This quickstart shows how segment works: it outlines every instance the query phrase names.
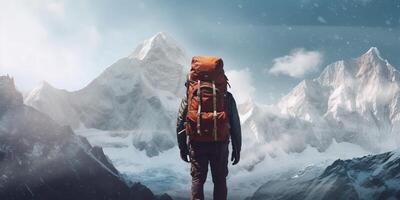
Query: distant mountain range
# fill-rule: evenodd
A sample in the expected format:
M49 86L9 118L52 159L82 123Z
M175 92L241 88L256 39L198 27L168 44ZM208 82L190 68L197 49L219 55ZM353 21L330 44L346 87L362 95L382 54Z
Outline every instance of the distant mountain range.
M345 61L339 61L329 65L325 69L318 78L311 80L304 80L277 104L283 113L304 120L313 124L314 136L320 143L319 149L323 150L332 138L336 139L338 142L345 141L357 144L367 149L378 152L384 150L386 146L392 149L399 145L400 99L400 74L389 62L381 57L377 48L373 47L364 54L358 58Z
M281 147L288 152L301 152L308 144L323 152L334 139L338 142L348 142L357 144L372 152L380 152L398 147L400 143L399 131L400 109L400 87L399 72L386 60L382 58L377 48L373 47L358 58L333 63L327 66L318 78L301 82L275 105L266 106L251 102L241 105L243 126L248 139L247 143L268 143L284 139L287 145ZM184 95L184 83L190 60L176 41L166 34L161 32L140 44L132 54L119 60L83 89L73 92L53 88L45 82L31 92L24 102L51 116L60 124L69 125L75 129L80 127L93 128L104 130L130 130L134 136L132 142L135 147L145 150L149 156L154 156L163 151L171 148L175 145L174 126L179 99Z
M377 153L391 150L400 146L399 124L400 120L400 73L387 61L382 58L377 48L373 47L364 54L357 58L345 61L338 61L327 66L318 78L301 81L292 91L281 99L276 105L266 106L251 102L246 103L246 111L242 113L243 128L249 143L256 144L276 145L276 147L288 152L300 152L309 145L323 151L329 147L333 140L340 142L348 142L359 145L368 151ZM255 145L249 145L251 153L257 151L257 147L252 149Z
M310 146L315 148L320 152L324 152L333 143L346 142L361 146L364 150L376 154L395 149L400 146L400 89L399 71L381 56L377 48L373 47L357 58L338 61L327 66L317 78L302 81L293 90L274 105L264 105L250 100L240 105L243 139L242 161L238 166L251 172L267 156L276 157L275 152L298 153ZM150 158L176 146L175 129L175 119L180 98L184 95L184 87L185 75L189 69L190 59L174 39L164 33L158 33L138 46L133 53L110 66L87 86L80 90L72 92L56 89L44 82L30 93L24 102L47 114L60 124L69 125L75 129L83 129L87 128L128 133L131 137L123 136L137 149L144 150ZM321 169L310 169L313 173L303 172L308 175L301 179L270 181L263 186L254 194L253 199L258 199L278 197L282 199L296 199L295 196L313 199L328 199L332 197L344 197L332 195L340 191L357 199L363 199L365 194L372 195L374 199L389 197L398 197L398 183L393 179L398 178L397 157L392 157L398 153L388 153L347 161L337 161L325 170ZM390 164L384 161L388 157L395 159ZM384 176L384 172L390 172L391 176ZM115 144L116 149L124 147ZM380 166L386 170L379 171ZM300 180L302 185L297 185Z

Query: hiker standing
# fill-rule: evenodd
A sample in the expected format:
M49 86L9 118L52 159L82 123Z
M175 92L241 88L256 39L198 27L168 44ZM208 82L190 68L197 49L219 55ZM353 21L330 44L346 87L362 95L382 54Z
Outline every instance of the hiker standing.
M204 200L203 186L207 178L208 164L210 165L214 186L214 190L213 194L214 200L227 200L227 189L226 178L228 174L228 153L229 135L232 143L232 153L231 160L235 166L240 160L241 140L241 132L240 121L235 101L231 93L227 91L228 80L223 69L223 62L221 58L210 56L195 56L192 58L191 69L186 84L187 92L181 103L177 120L177 138L182 160L191 163L191 174L192 178L191 197L192 200Z

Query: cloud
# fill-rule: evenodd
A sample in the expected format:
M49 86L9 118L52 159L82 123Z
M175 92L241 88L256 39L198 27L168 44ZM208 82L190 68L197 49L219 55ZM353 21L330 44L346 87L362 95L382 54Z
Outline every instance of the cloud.
M233 95L235 99L237 104L241 104L250 101L253 97L255 91L255 87L253 85L253 80L251 75L251 71L247 68L239 70L230 70L226 72L226 74L229 80L229 82L231 86L230 90Z
M62 88L77 89L82 87L82 82L88 79L88 68L91 64L89 60L101 41L101 35L97 30L96 26L85 25L67 36L60 37L60 34L55 34L47 22L44 16L40 13L44 7L55 15L59 16L64 15L64 4L60 3L55 4L50 2L39 1L31 4L26 4L16 1L4 1L0 3L0 74L9 74L15 78L17 85L21 90L26 91L30 89L41 80L45 80L56 86L61 86Z
M281 57L275 58L273 61L273 66L269 69L269 73L277 75L280 74L288 75L289 76L299 78L310 72L317 70L319 66L322 62L323 57L321 52L315 51L307 51L302 48L298 49L295 49L288 55Z
M65 7L64 3L60 1L61 2L51 2L47 3L46 8L46 10L54 15L62 18L65 17Z

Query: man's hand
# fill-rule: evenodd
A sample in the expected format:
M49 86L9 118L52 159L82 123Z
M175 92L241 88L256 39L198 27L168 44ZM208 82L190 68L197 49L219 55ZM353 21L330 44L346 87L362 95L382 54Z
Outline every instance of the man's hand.
M232 161L233 161L232 165L236 165L240 160L240 152L236 152L238 151L234 149L235 150L232 150L231 162Z
M180 156L182 160L189 163L189 154L188 150L180 150Z

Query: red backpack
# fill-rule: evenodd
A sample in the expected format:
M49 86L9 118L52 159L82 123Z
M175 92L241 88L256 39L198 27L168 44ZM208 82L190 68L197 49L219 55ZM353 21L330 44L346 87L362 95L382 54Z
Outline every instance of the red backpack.
M187 92L188 112L187 112L185 129L190 138L197 141L226 141L229 136L228 118L227 107L225 99L227 90L228 80L224 72L222 58L211 56L194 56L192 60L190 73L188 79Z

